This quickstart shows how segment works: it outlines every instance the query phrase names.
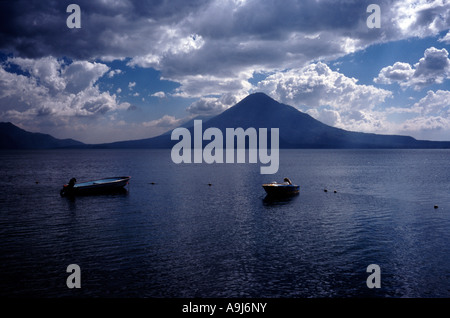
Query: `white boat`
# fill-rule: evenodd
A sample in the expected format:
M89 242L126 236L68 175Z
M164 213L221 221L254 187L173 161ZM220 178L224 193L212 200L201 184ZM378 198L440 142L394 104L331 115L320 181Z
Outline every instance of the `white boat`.
M70 195L85 195L107 193L123 190L123 187L127 185L131 177L127 176L121 177L112 177L96 180L88 181L80 183L76 183L76 179L72 178L68 184L65 184L60 192L61 196Z
M290 178L284 178L284 182L281 183L275 182L264 184L262 185L267 194L273 196L284 196L289 195L298 194L300 190L300 186L298 185L293 184L289 179Z

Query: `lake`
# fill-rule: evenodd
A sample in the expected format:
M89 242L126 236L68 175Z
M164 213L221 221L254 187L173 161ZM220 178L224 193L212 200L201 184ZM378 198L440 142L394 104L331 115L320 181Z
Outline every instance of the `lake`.
M276 175L260 175L260 164L173 164L168 150L78 150L0 151L0 295L11 297L149 297L155 298L202 297L214 298L243 297L260 298L333 297L450 297L450 150L280 150L280 168ZM79 182L111 176L132 176L126 193L68 198L59 196L60 188L74 176ZM262 183L281 180L285 177L300 185L300 194L284 200L267 200ZM78 264L81 271L81 289L69 289L66 284L68 264ZM366 281L370 274L366 269L371 263L380 266L381 288L368 288Z

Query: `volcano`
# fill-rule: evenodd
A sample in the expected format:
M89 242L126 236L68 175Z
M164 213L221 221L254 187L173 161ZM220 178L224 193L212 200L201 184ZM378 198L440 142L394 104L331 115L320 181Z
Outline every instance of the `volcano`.
M279 148L312 148L337 149L378 148L383 149L394 148L403 149L450 148L450 141L433 141L417 140L411 136L374 134L349 131L327 125L302 112L291 106L280 103L263 93L255 93L248 96L232 107L220 114L203 122L203 129L214 127L219 128L224 134L226 128L241 128L246 129L252 127L256 129L263 128L279 128ZM117 142L106 144L96 145L96 147L107 148L170 148L178 142L171 139L170 132L156 137L138 140ZM194 126L183 125L192 132Z

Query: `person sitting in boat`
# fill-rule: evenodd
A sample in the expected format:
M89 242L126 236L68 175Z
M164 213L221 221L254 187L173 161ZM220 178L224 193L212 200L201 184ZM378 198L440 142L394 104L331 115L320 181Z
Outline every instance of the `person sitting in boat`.
M71 191L74 187L76 182L76 178L71 178L68 184L69 185L64 185L62 191L61 189L60 193L62 197L63 195L71 192Z
M288 178L284 178L284 183L286 183L290 185L292 185L292 183L290 179Z
M71 178L68 184L68 188L69 190L73 188L76 182L76 178Z

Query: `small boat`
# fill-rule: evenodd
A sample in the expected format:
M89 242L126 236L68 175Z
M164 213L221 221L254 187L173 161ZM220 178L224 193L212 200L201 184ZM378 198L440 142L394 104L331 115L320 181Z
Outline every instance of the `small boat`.
M71 179L68 184L64 185L60 192L61 196L70 195L86 195L95 194L110 193L114 192L123 191L125 186L128 184L131 177L127 176L123 176L121 177L112 177L96 180L88 181L80 183L76 183L76 179L74 178Z
M281 183L275 182L264 184L262 185L268 195L275 196L285 196L289 195L298 194L299 192L300 186L298 185L293 184L289 179L290 178L284 178L284 182Z

